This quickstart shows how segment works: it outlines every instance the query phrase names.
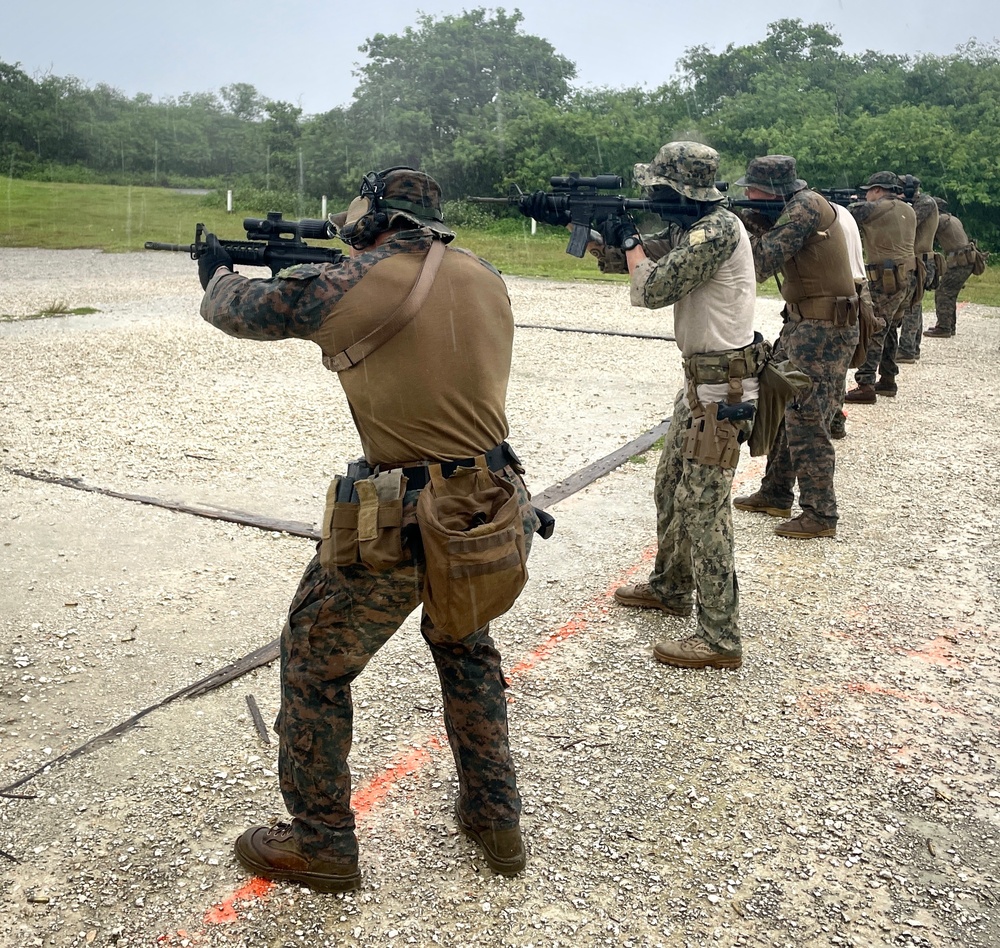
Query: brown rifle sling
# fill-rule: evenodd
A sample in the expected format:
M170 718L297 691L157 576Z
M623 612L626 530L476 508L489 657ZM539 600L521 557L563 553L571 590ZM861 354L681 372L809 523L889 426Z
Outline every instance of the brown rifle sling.
M427 296L445 252L445 242L434 239L416 280L410 292L388 319L350 347L335 355L324 356L323 362L328 369L339 372L347 370L359 363L389 340L414 318Z

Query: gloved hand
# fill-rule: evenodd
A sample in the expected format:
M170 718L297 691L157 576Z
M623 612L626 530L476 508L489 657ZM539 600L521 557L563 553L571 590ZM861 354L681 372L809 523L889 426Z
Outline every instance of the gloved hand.
M208 284L219 267L233 268L233 262L230 255L219 243L217 236L212 233L205 233L206 250L198 259L199 278L203 289L207 289Z
M568 210L555 210L550 201L549 197L545 191L540 190L533 193L521 207L522 214L539 222L555 226L564 226L570 223L570 214Z
M621 248L624 240L630 236L638 236L638 231L632 219L626 215L608 217L602 224L601 233L607 247Z

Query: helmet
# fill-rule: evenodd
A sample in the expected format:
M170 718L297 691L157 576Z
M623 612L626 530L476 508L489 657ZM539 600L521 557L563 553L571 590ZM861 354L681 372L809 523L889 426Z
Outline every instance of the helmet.
M635 164L633 173L636 184L647 188L667 186L685 196L697 201L716 202L724 200L724 196L716 186L716 178L719 166L719 155L713 148L698 142L681 141L668 143L661 147L652 161L647 164Z
M745 175L735 182L736 186L757 188L763 191L777 195L788 196L807 187L807 182L796 177L796 163L794 157L782 155L768 155L754 159L748 164Z
M330 216L330 220L337 228L338 236L350 245L360 249L371 245L377 237L398 222L408 222L417 227L429 229L445 242L452 240L455 234L443 225L441 206L441 189L435 180L425 173L409 167L395 167L379 172L374 171L364 175L359 193L346 211Z
M858 188L859 191L866 191L872 187L879 187L891 192L898 193L902 193L902 187L899 176L895 173L890 171L881 171L871 175L866 183Z

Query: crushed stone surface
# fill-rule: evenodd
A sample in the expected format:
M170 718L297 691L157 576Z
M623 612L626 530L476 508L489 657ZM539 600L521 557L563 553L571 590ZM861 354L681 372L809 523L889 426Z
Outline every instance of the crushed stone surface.
M509 679L511 740L518 767L528 868L514 880L494 876L453 821L456 776L444 736L437 676L412 616L355 684L354 790L385 789L359 817L363 888L337 897L249 879L232 857L232 840L248 825L285 816L276 778L276 744L260 740L246 704L252 694L269 725L278 709L277 662L199 697L169 702L120 735L66 761L61 756L277 637L311 541L31 480L12 471L46 472L112 490L314 523L329 480L360 450L344 398L308 342L242 343L203 324L195 265L183 255L0 250L0 789L46 768L0 800L0 946L199 946L733 946L987 948L1000 944L1000 781L998 774L1000 415L991 395L1000 340L1000 309L963 305L955 339L924 339L921 362L901 368L898 397L849 408L848 437L837 443L838 537L802 543L773 536L774 519L734 511L746 662L739 672L674 671L652 660L652 643L685 634L692 622L614 605L614 587L646 578L656 539L651 491L656 455L648 451L555 506L556 535L534 544L526 593L493 627ZM668 416L682 376L673 342L524 328L518 332L509 398L510 435L536 494L626 444ZM625 286L508 279L517 322L668 335L672 316L629 308ZM764 460L742 457L734 492L756 489ZM778 301L758 300L758 329L772 339L780 326ZM99 309L92 315L25 319L54 304Z

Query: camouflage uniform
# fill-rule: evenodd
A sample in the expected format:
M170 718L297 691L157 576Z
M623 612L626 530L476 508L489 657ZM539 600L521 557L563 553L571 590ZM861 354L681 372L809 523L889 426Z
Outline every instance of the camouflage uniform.
M923 260L925 270L924 287L930 287L934 283L936 276L936 266L933 253L934 236L938 226L939 214L937 203L932 196L919 191L919 179L910 178L917 182L917 189L912 197L912 206L916 216L915 254ZM910 361L919 360L923 327L922 305L923 293L918 299L904 309L898 348L898 357Z
M889 288L877 273L882 261L877 254L873 254L870 244L872 230L886 220L886 203L890 201L895 228L901 232L899 255L891 259L901 266L915 267L913 244L916 227L916 216L912 208L894 196L874 201L864 201L850 205L849 210L858 224L865 242L866 264L869 271L869 287L876 316L885 320L885 326L872 335L868 348L865 361L856 371L855 378L858 387L875 385L877 372L881 385L892 392L895 392L895 379L899 372L895 359L898 346L898 334L906 305L912 299L916 286L917 273L915 269L901 270L898 288ZM876 172L861 190L879 187L891 192L900 192L898 176L891 172Z
M757 281L762 282L780 271L787 277L780 290L786 299L785 321L775 348L775 359L787 358L814 381L811 392L788 405L768 460L759 495L778 508L791 508L796 480L798 482L802 512L823 527L835 527L838 517L834 484L835 452L830 435L830 418L839 410L847 369L859 339L856 315L852 324L836 325L832 319L810 318L799 313L797 303L807 280L812 288L825 287L821 295L809 295L802 303L854 295L854 281L842 228L836 226L836 212L826 199L814 191L806 190L805 182L796 178L793 158L775 155L754 159L738 184L785 196L786 202L781 215L767 231L751 236ZM816 246L833 250L816 259L808 249ZM835 273L812 271L833 266Z
M316 555L308 565L292 601L281 637L281 708L275 726L280 739L279 764L280 787L299 842L307 851L340 856L356 856L355 818L350 806L351 780L348 758L352 743L353 717L351 683L420 602L425 567L414 520L418 491L408 491L404 499L403 521L408 538L405 559L390 571L372 572L362 565L325 570ZM498 652L486 626L461 641L442 640L425 614L419 626L437 667L444 704L444 722L459 776L460 807L480 819L505 826L518 823L521 806L509 744L504 678ZM518 474L509 467L502 474L519 490L527 548L538 523Z
M960 220L947 210L948 204L942 199L936 199L940 210L939 223L935 236L945 256L946 268L935 292L935 303L936 325L927 331L926 335L954 336L956 329L958 295L973 272L973 264L967 257L972 245Z
M742 644L738 623L739 597L734 558L733 526L730 498L734 469L684 459L684 442L693 414L683 391L678 394L656 473L654 495L657 517L658 550L648 584L659 600L683 613L696 593L698 635L713 651L728 656L741 656ZM693 328L682 307L699 293L723 277L747 282L739 289L749 296L749 315L737 331L741 336L729 345L749 345L753 339L752 318L753 297L752 258L744 228L734 215L717 204L683 233L675 228L642 240L648 258L634 268L631 280L631 304L651 309L674 305L675 335L686 359L698 354L686 336ZM723 196L713 189L718 156L704 146L688 143L665 145L652 164L637 166L636 180L645 187L668 184L680 190L684 185L649 176L648 170L663 172L663 155L680 165L689 157L710 153L699 176L712 188L683 194L697 200L718 200ZM722 394L703 392L699 385L699 401L722 401ZM756 400L756 379L747 379L749 401ZM738 422L743 438L750 436L751 422ZM714 312L705 321L722 318ZM737 268L734 263L738 256L743 263Z
M350 684L420 602L425 565L414 513L419 491L411 490L403 496L403 558L393 567L377 572L361 564L326 570L316 555L307 567L292 602L281 638L281 708L278 717L280 787L290 815L293 843L308 856L356 866L357 850L348 758L352 742L353 710ZM498 271L468 252L449 246L428 294L414 319L358 364L339 373L369 465L389 468L476 457L503 442L508 430L504 406L515 326L506 289ZM274 279L250 280L221 268L208 283L202 306L202 317L230 335L254 340L309 339L322 347L324 362L386 320L408 293L433 241L454 236L436 221L414 218L413 210L428 200L420 181L433 184L427 218L440 209L440 192L434 180L405 169L394 171L384 196L396 199L405 211L390 211L390 224L401 217L415 226L362 249L338 265L302 265L283 271ZM508 740L505 687L500 658L486 625L460 641L445 640L424 615L420 629L434 659L441 684L446 729L460 779L459 814L472 826L503 830L517 826L521 807ZM521 478L522 469L511 460L498 474L514 485L519 497L527 550L539 522ZM357 222L371 206L358 198L338 224ZM455 299L462 299L461 320L455 319Z

